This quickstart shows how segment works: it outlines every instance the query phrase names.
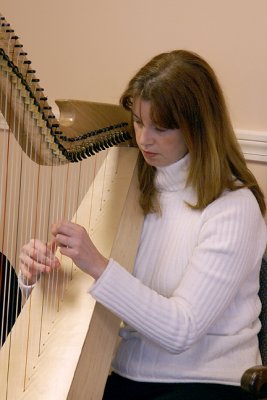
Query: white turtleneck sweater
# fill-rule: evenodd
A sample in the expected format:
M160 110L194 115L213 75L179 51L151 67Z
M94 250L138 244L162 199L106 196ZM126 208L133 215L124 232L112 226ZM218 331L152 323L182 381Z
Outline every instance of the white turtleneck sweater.
M258 317L261 306L257 293L259 288L259 270L267 239L266 226L254 196L249 189L240 189L232 192L228 191L202 211L191 209L186 203L196 204L196 196L193 190L185 185L189 162L188 155L174 164L157 169L156 183L159 193L162 215L150 214L145 218L133 275L129 273L114 260L110 260L106 270L90 289L91 295L123 320L126 324L120 331L121 340L113 362L113 370L124 377L139 381L168 382L208 382L239 385L241 376L245 369L260 363L257 336L260 326Z

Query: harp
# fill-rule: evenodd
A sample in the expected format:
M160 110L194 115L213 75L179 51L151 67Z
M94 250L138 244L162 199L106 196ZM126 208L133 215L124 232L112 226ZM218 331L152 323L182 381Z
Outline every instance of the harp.
M0 133L1 166L0 175L0 251L6 257L1 259L1 269L14 267L17 271L21 246L32 238L48 241L51 222L61 219L71 219L87 229L94 243L106 257L113 257L130 270L133 265L142 223L142 216L138 206L136 172L137 149L130 145L132 131L130 117L120 106L80 101L57 101L61 118L55 117L38 79L17 36L1 14L0 16L0 107L2 118ZM87 292L93 280L82 272L66 258L61 258L62 268L47 276L41 275L20 313L18 305L18 298L12 286L3 284L6 302L16 308L16 320L10 332L1 329L0 370L0 400L36 399L40 400L87 399L101 399L111 360L116 344L120 320L93 300Z

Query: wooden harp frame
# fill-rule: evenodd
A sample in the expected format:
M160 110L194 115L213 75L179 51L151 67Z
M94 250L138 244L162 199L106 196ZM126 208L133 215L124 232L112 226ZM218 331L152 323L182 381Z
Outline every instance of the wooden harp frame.
M34 71L29 72L29 63L25 56L20 56L21 48L18 38L1 15L0 40L0 107L7 124L1 135L0 145L5 152L3 163L0 200L3 207L0 219L2 228L0 235L1 251L6 254L17 270L20 245L28 240L30 234L38 234L38 226L45 225L45 233L56 214L46 217L46 222L35 214L46 194L37 195L39 188L45 186L58 175L58 182L64 179L68 182L70 173L70 163L80 172L75 205L67 214L73 221L87 227L94 243L106 257L115 259L131 271L138 245L143 216L138 205L138 189L136 167L138 149L128 146L112 146L130 140L132 127L129 114L117 106L106 104L78 101L57 101L61 116L58 121L53 114ZM0 351L0 400L36 399L41 400L101 399L113 354L115 350L120 320L102 306L94 301L87 292L94 281L70 262L67 258L62 258L63 268L56 273L56 284L51 281L51 276L41 276L17 319L15 324ZM14 158L24 169L17 181L27 186L26 174L37 171L33 188L27 188L30 193L32 211L30 232L25 229L25 218L22 222L23 208L12 183ZM86 176L86 184L80 189L81 165L85 165L84 170L92 168L90 179ZM13 217L18 227L12 230L6 223L11 212L10 203L15 198L13 207L14 213ZM57 196L53 192L48 203L50 208L53 201L57 203ZM56 212L57 217L67 217L65 213ZM63 185L60 189L65 191L70 202L70 195ZM53 301L47 295L48 289L53 293ZM45 316L40 316L42 308L46 308ZM42 329L42 338L35 333ZM16 230L16 240L11 239ZM26 119L31 120L30 124L25 124ZM65 205L59 209L67 210Z

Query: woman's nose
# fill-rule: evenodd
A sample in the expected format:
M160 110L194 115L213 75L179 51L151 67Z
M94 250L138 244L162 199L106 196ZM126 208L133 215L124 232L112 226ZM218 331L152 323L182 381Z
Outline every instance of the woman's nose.
M147 145L152 144L153 140L153 136L151 131L149 127L147 127L143 126L139 131L139 143L143 145Z

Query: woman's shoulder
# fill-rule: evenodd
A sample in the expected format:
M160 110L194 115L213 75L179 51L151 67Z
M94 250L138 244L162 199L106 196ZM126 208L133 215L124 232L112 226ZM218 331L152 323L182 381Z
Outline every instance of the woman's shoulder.
M201 232L205 234L215 235L225 235L231 242L232 248L238 249L241 242L243 245L243 251L245 245L247 251L251 251L251 248L256 249L259 255L262 256L266 248L267 240L267 226L255 196L249 188L240 188L233 191L226 191L218 198L206 207L201 216Z
M260 211L258 203L256 198L250 189L246 187L241 187L234 190L225 190L215 201L210 204L211 208L213 206L224 206L225 204L229 204L241 206L249 206L254 208Z
M225 218L230 216L235 219L246 219L251 220L255 222L264 221L264 219L261 213L259 205L256 198L250 189L244 187L234 190L226 190L215 200L207 206L202 215L207 218L214 216L221 216Z

